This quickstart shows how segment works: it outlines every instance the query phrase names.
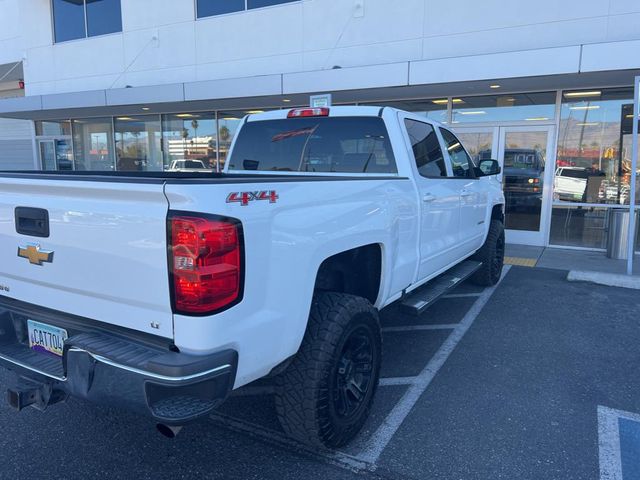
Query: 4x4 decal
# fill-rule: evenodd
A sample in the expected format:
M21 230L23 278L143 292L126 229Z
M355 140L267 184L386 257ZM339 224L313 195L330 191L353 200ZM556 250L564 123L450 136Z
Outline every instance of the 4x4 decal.
M267 200L271 203L276 203L279 197L274 189L269 191L243 192L234 192L229 194L226 200L227 203L239 203L243 206L248 206L250 202L254 201Z

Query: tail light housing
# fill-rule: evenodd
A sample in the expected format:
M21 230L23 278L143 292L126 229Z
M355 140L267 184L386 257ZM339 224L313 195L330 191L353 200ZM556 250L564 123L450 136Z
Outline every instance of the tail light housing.
M169 216L169 263L175 312L191 315L207 315L221 311L235 305L242 299L244 275L243 233L241 223L235 219L206 215L176 213Z
M290 118L321 117L329 116L330 109L325 107L319 108L303 108L293 109L289 111L287 117Z

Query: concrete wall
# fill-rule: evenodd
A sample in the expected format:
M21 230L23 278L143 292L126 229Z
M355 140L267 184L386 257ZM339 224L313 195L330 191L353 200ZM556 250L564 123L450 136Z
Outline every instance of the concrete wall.
M447 2L436 0L310 0L194 21L194 0L122 0L123 33L68 42L54 45L49 0L0 0L0 64L25 58L24 68L28 95L148 85L329 69L336 65L344 67L439 59L557 47L592 45L608 42L640 40L640 0L514 0L454 0ZM628 68L627 64L614 57L613 64ZM448 68L460 68L460 63L452 63ZM611 57L607 49L602 58ZM535 64L528 69L535 71Z

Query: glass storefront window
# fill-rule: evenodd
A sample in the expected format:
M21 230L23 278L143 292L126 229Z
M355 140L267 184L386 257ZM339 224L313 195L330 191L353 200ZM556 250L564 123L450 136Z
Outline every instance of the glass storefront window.
M552 211L550 235L550 244L560 246L572 246L588 248L606 249L608 218L610 209L605 207L575 207L555 206Z
M75 166L75 170L94 171L111 171L115 170L115 157L114 153L112 119L111 117L79 120L73 120L73 147Z
M493 145L494 137L493 128L489 131L483 132L464 132L456 131L456 134L472 158L475 164L478 165L481 160L488 159L495 159L496 157L493 152Z
M162 121L163 136L164 166L165 170L203 169L208 171L217 169L215 112L209 113L187 113L163 115Z
M156 114L146 116L116 117L114 121L115 131L116 170L121 171L163 171L163 160L161 144L161 136L160 117Z
M243 111L230 111L226 112L218 112L218 129L219 141L218 150L220 165L220 169L224 168L233 139L243 118L247 112Z
M569 91L563 92L557 159L554 183L554 200L558 202L591 203L596 204L629 204L631 164L632 110L633 94L631 89L611 89L607 90Z
M424 100L384 101L360 103L360 105L386 106L411 112L439 122L445 124L447 123L447 115L448 99L444 98L442 99Z
M71 121L35 121L36 135L39 136L71 136Z
M457 124L487 122L521 121L535 123L554 121L555 116L556 92L542 92L540 93L529 93L505 95L498 95L452 98L452 123Z

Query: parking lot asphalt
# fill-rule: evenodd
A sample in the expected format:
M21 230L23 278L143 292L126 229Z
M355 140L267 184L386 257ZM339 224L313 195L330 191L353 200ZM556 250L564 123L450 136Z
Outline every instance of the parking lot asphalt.
M168 440L156 433L151 421L126 412L73 400L42 413L31 409L15 414L4 402L0 406L0 459L0 478L126 478L147 479L181 478L268 479L310 478L343 479L359 478L420 479L596 479L600 476L603 427L599 423L599 407L640 413L640 385L637 374L640 356L640 295L635 291L565 281L566 271L512 267L498 287L486 290L465 283L418 318L407 315L395 306L383 311L384 365L381 384L371 416L359 438L339 452L312 451L285 438L276 420L269 381L262 381L237 391L210 420L186 427L176 439ZM626 420L620 420L620 440L631 438L619 454L626 472L636 472L633 459L638 437ZM7 385L11 378L5 371L0 372L0 386Z

